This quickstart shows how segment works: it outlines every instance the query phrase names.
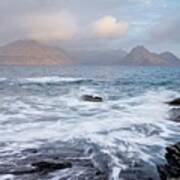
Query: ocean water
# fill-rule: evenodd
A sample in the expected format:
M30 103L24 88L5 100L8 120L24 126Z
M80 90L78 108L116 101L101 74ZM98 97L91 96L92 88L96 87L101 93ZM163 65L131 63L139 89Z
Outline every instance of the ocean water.
M154 67L128 67L106 66L78 66L48 67L15 67L1 66L0 72L0 164L11 162L14 158L14 154L28 148L39 148L51 143L51 148L61 143L65 143L70 146L72 150L77 148L81 149L81 156L91 159L96 166L105 170L109 179L114 180L123 179L121 173L129 168L136 162L142 162L155 168L157 164L164 162L165 147L180 141L180 124L172 121L169 112L171 108L165 102L180 96L180 68ZM101 103L84 102L80 97L85 94L96 95L103 97L104 101ZM52 174L52 179L66 176L67 172L61 172ZM77 170L72 172L68 179L78 178L79 171ZM1 179L6 178L13 179L14 175L2 174ZM7 155L10 158L2 158Z

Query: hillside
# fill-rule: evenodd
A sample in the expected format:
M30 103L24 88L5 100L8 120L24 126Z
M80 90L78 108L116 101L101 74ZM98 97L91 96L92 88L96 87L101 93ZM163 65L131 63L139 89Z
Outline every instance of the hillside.
M38 42L31 40L23 40L25 41L19 40L21 41L16 41L0 48L0 64L7 65L50 65L69 64L70 60L64 50L52 48Z
M143 66L154 65L164 65L171 66L180 65L180 59L176 57L176 56L171 53L168 52L160 54L154 53L149 51L149 50L142 46L138 46L134 48L133 48L130 53L126 54L128 55L120 61L120 64L129 65L135 65L135 66L139 65Z

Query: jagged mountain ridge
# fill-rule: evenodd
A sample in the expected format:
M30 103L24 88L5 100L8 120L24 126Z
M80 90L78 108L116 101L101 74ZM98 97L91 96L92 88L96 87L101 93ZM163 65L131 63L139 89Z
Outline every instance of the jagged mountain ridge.
M180 59L173 54L169 52L167 52L159 54L151 52L149 50L142 46L138 46L134 48L129 52L126 57L121 60L121 63L125 65L139 65L143 66L154 65L168 65L166 66L180 65Z

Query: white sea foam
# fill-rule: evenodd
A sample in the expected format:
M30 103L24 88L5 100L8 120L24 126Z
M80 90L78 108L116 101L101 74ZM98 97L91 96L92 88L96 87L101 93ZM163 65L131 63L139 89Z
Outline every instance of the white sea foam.
M0 178L2 180L13 180L14 178L14 176L12 175L1 175Z
M73 83L71 82L76 82L84 80L83 78L79 78L67 77L63 77L55 76L49 77L49 76L47 77L39 77L29 78L25 78L22 80L23 79L19 80L24 83L55 83L64 82L68 82Z
M150 91L135 97L131 97L114 101L109 101L105 98L104 103L89 103L83 102L80 98L81 95L85 93L98 93L97 89L80 88L75 90L70 91L70 93L63 96L53 97L30 96L25 98L24 101L16 104L12 103L10 99L5 102L9 104L9 110L19 109L16 114L11 116L9 115L1 114L1 120L11 121L11 123L0 126L0 135L5 142L10 141L16 141L12 148L13 149L21 147L23 148L29 146L29 142L36 141L41 139L43 140L54 141L59 140L68 141L74 139L86 139L100 146L103 152L105 152L112 158L113 176L112 174L113 179L117 179L119 171L126 166L116 157L116 152L125 153L128 158L138 158L148 162L153 162L154 157L159 153L159 157L163 157L163 148L172 142L168 139L180 136L179 125L173 122L166 120L168 117L169 106L163 102L165 102L179 95L177 92L161 89L157 91ZM52 82L52 78L45 78L43 79L30 79L31 82ZM154 146L160 147L159 152L151 152L150 147ZM109 95L104 93L103 96L107 96ZM21 117L21 123L18 122ZM60 80L55 78L54 81ZM56 120L52 120L54 116ZM115 106L116 108L111 108Z
M3 82L7 80L7 78L0 78L0 82Z

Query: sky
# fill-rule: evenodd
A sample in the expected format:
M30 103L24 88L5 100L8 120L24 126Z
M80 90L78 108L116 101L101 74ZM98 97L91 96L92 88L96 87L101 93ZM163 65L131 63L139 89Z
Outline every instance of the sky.
M180 0L6 0L4 1L0 1L0 20L1 24L0 33L0 45L3 45L9 42L20 39L33 39L61 46L67 49L89 50L93 49L120 49L129 50L135 46L139 45L143 45L152 50L157 52L166 51L171 51L180 56Z

